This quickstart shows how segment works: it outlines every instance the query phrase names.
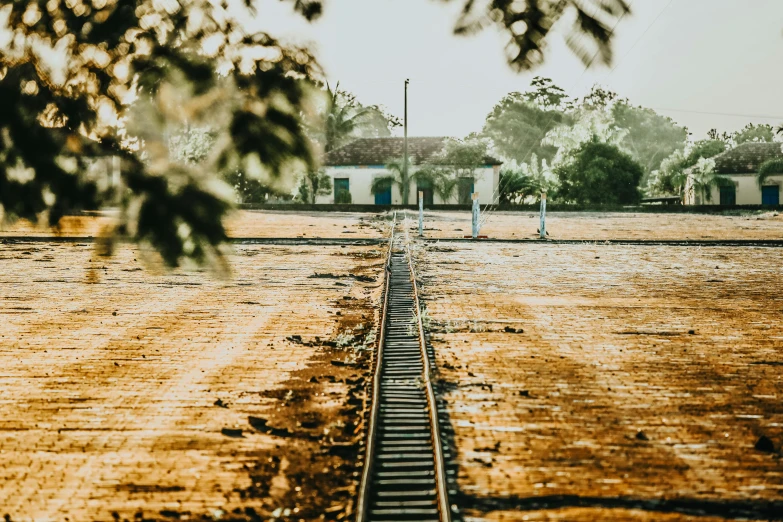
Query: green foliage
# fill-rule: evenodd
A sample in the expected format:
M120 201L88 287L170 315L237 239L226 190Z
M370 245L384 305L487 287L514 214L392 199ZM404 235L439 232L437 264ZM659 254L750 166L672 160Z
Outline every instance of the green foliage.
M687 168L696 164L699 159L706 159L711 158L726 151L727 147L727 143L722 140L707 139L696 142L690 150L686 157L684 167Z
M443 203L449 203L453 197L458 184L458 179L455 175L451 167L442 165L430 164L426 164L419 166L412 174L412 179L417 185L424 186L429 185L438 196Z
M344 90L339 90L339 82L333 91L327 83L325 88L326 100L322 113L316 119L316 123L311 125L309 130L314 141L320 144L326 153L342 146L359 137L383 137L391 135L391 129L402 124L399 119L389 114L380 106L365 106L358 102L354 94Z
M678 125L670 118L657 114L654 110L630 105L627 100L621 100L613 105L611 109L612 115L617 126L629 130L619 145L627 151L644 167L646 175L659 168L663 160L676 151L684 148L687 137L687 129Z
M530 162L517 165L514 161L504 165L501 169L499 183L499 204L518 204L534 202L540 199L541 192L546 192L553 196L557 188L557 181L546 161L539 162L534 154Z
M597 138L593 138L571 153L568 162L557 167L555 171L560 183L557 196L564 201L582 204L606 204L610 205L638 203L642 196L638 187L643 175L643 168L629 155L624 153L616 146L600 142Z
M255 15L252 1L231 3L206 0L134 0L107 2L31 0L6 4L7 26L0 29L14 35L0 55L0 212L7 219L25 218L56 223L65 212L98 208L118 198L102 181L86 175L90 160L117 155L122 158L121 220L114 236L154 244L169 265L221 258L219 245L227 239L222 220L231 207L232 192L215 178L240 173L278 191L280 180L298 169L313 170L317 167L301 115L308 114L320 69L306 48L286 46L267 33L247 33L243 21ZM564 16L574 20L567 43L586 63L594 53L587 46L594 43L604 64L611 60L612 27L630 10L626 0L491 0L483 3L461 0L463 7L456 33L474 32L492 22L509 36L509 63L523 70L541 64L550 28ZM170 158L165 141L172 124L177 125L213 125L217 134L212 154L198 162L190 151L181 158ZM357 115L349 111L334 118L323 145L332 148L353 132L346 123ZM283 0L308 21L320 16L323 4L317 0ZM144 111L145 120L130 121L127 111L134 96L154 110ZM376 111L366 118L375 133L392 120ZM53 67L46 56L60 54ZM358 112L368 114L363 107L353 107Z
M339 189L335 194L334 200L335 204L352 204L352 197L350 191L345 189Z
M773 142L775 132L772 126L767 124L761 124L755 125L752 122L739 131L735 132L732 136L733 141L737 145L747 142Z
M386 169L389 174L374 178L371 185L371 194L377 194L383 192L396 185L399 189L402 199L402 203L405 205L409 204L410 185L413 179L410 161L408 163L407 168L404 168L404 162L401 157L398 161L393 161L386 165Z
M556 147L542 143L544 136L559 125L570 124L570 118L561 107L554 107L550 104L558 99L558 91L550 92L529 91L523 94L516 92L508 94L496 105L487 117L481 135L490 139L498 153L505 158L520 163L529 161L530 156L534 154L540 159L551 161L557 151ZM538 102L543 102L547 104L542 107ZM560 99L561 104L566 102ZM560 89L554 86L553 89Z
M433 159L431 163L449 171L456 176L461 177L472 177L476 168L479 168L486 164L489 158L488 153L488 145L486 141L480 139L466 140L452 140L446 142L443 152Z
M444 203L451 200L461 183L475 182L476 169L483 167L489 161L488 150L488 143L482 139L470 139L466 140L449 140L446 144L443 152L431 161L430 165L426 165L415 174L418 178L422 177L432 183L436 192Z
M731 142L732 136L725 132L719 132L716 128L712 128L707 132L707 136L708 140L715 141L722 141L728 144Z
M648 181L647 192L651 195L675 195L682 196L686 185L687 177L687 170L697 165L699 161L711 158L725 151L727 145L724 140L700 140L684 150L675 150L671 155L661 162L659 169L653 172Z
M615 93L597 84L592 87L590 92L582 99L581 107L585 110L598 111L604 111L611 108L618 95Z
M206 161L210 153L214 148L217 137L217 132L208 127L199 127L185 126L184 128L169 137L168 144L170 156L172 160L194 165Z
M310 89L304 79L314 76L314 61L305 49L286 47L265 33L250 34L220 3L198 0L165 3L149 0L92 3L35 1L7 4L7 29L16 34L0 55L0 128L0 204L6 219L23 218L55 224L65 212L97 208L118 197L86 174L89 159L115 155L122 158L121 218L115 234L155 246L169 265L176 265L189 258L199 261L222 258L219 246L227 237L221 221L231 207L231 191L213 177L242 167L251 176L262 172L271 179L278 178L294 163L315 164L299 120L300 108L304 106ZM220 139L211 164L189 164L170 159L163 139L171 122L201 124L206 120L219 122ZM137 134L123 124L129 103L134 95L150 101L149 120L136 125ZM318 3L299 0L292 5L309 20L319 14ZM9 174L9 168L31 173L23 178ZM222 82L216 72L219 67L229 75ZM52 53L61 55L59 61L46 59ZM219 104L222 111L216 118L213 108Z
M565 112L573 108L573 103L566 92L558 86L549 78L537 76L531 81L532 89L527 91L523 94L524 99L532 103L536 106L544 110L551 111L555 110Z
M321 195L325 196L331 194L332 188L331 178L322 170L317 171L312 170L305 173L300 180L298 187L298 198L303 202L315 205L317 196Z
M695 164L689 168L686 183L686 190L690 192L691 200L699 203L700 201L695 195L708 204L712 201L712 189L717 187L734 185L730 179L719 176L714 173L715 160L711 158L699 158Z
M292 199L289 193L278 191L259 180L251 178L244 174L241 170L238 170L223 176L224 181L230 185L234 190L237 202L242 203L265 203L270 195L282 199Z
M557 152L552 161L555 166L568 161L573 151L579 148L582 144L594 139L604 143L608 143L619 147L627 135L629 130L617 126L611 114L606 111L579 108L574 115L573 124L569 126L565 125L559 126L547 133L542 143L556 147Z
M613 57L611 45L614 35L614 26L631 10L627 0L523 0L519 1L501 0L490 0L483 2L466 0L456 27L457 34L473 33L493 24L510 37L506 47L509 64L518 69L529 70L543 63L547 39L553 27L563 17L572 23L566 37L567 46L588 66L597 58L605 64L611 63Z
M757 174L757 182L759 187L763 186L770 176L778 174L778 175L783 174L783 159L769 159L761 165Z
M535 198L540 195L542 188L538 180L530 176L525 175L521 170L501 169L499 179L499 204L520 204L529 198Z

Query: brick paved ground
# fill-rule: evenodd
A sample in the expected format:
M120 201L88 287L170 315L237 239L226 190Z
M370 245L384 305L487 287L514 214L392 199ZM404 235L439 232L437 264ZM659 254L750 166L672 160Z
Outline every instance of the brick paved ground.
M227 221L228 234L232 237L270 238L317 237L342 238L348 239L355 238L378 237L378 231L367 222L371 215L358 213L328 212L236 211ZM62 218L58 229L40 229L28 222L20 221L14 224L0 227L0 236L27 236L54 235L82 237L87 236L99 236L101 232L113 223L113 215L110 211L94 216L66 216Z
M659 213L552 212L548 214L547 227L551 238L589 240L624 239L783 239L783 216L772 213L749 213L745 215L726 215ZM339 237L343 238L378 237L379 231L371 226L388 219L388 215L334 212L237 211L228 221L229 235L235 237ZM480 232L494 238L520 239L534 237L539 226L539 214L531 212L493 212L488 217ZM460 237L471 234L471 216L470 212L426 211L425 228L427 237ZM59 234L69 236L98 236L102 228L112 223L110 216L94 217L66 216L61 223ZM40 235L56 231L43 232L27 223L20 222L0 229L0 236L19 235ZM400 218L407 216L412 231L416 225L417 213L412 211L399 211Z
M783 335L780 249L651 246L452 244L419 246L416 264L421 278L438 365L446 385L447 409L456 432L460 488L472 520L690 520L688 508L713 515L700 521L739 517L745 507L756 514L749 519L770 519L775 508L783 517L783 457L752 449L761 435L771 438L777 450L783 443ZM522 329L525 333L509 333L505 329Z
M347 516L355 485L356 434L366 365L353 367L353 349L322 346L322 342L369 332L377 313L383 252L375 247L325 247L239 246L229 260L234 270L233 278L221 279L202 271L157 272L140 268L138 251L123 246L113 258L98 258L89 244L13 243L0 245L0 511L15 520L112 520L112 512L130 520L141 509L147 518L221 516L237 507L254 509L241 517L271 516L278 509L290 509L294 518L318 519L327 509L330 518ZM270 425L250 427L248 415L264 418ZM346 361L349 366L335 366L332 361ZM330 277L311 278L317 271Z
M547 216L546 228L552 239L600 240L615 239L783 239L783 216L775 213L749 213L745 215L713 215L707 214L645 213L551 212ZM492 238L517 239L538 237L539 217L538 212L491 212L479 232ZM460 237L471 234L471 212L435 212L425 212L426 237ZM407 210L407 215L412 219L418 219L417 213Z

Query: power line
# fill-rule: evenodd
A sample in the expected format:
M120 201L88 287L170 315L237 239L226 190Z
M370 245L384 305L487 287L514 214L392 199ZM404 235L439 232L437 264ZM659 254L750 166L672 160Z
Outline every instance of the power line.
M674 0L670 0L666 6L661 10L655 18L648 26L621 58L610 71L608 75L605 78L605 79L612 75L619 66L636 46L644 37L649 31L657 22L663 14L673 4Z
M768 119L783 120L783 116L754 114L730 113L718 112L702 111L682 109L677 109L653 107L649 107L650 109L663 112L672 112L696 114L709 115L725 116L742 117L755 118Z
M493 193L489 204L485 206L484 215L480 223L483 227L499 204L500 197L503 187L499 185L496 193ZM573 90L583 78L588 69L600 52L600 47L595 52L589 61L586 62L580 75L576 80L568 91L569 95L573 97ZM619 24L625 17L627 12L623 12L618 18L611 30L611 35L613 36ZM547 131L546 130L555 118L555 113L553 113L543 130L540 139L543 139ZM524 157L526 161L532 151L534 145L531 145ZM630 12L636 0L631 0L628 12ZM584 40L584 33L579 35L580 40ZM506 185L509 183L511 178L506 181ZM497 198L497 205L494 203Z

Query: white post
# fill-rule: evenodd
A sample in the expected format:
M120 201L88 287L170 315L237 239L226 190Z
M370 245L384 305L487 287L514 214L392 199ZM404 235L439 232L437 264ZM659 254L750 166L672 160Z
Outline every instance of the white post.
M479 236L479 201L478 199L479 193L475 191L472 195L472 238L475 239Z
M419 213L418 229L419 237L423 237L423 191L418 191Z
M540 239L546 239L545 219L546 213L546 192L542 192L541 195L540 218Z

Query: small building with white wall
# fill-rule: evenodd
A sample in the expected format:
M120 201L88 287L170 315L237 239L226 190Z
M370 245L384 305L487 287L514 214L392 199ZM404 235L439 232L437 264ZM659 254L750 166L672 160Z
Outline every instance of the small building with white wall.
M378 194L371 193L371 186L374 178L389 175L390 171L385 166L391 162L401 160L404 153L404 138L392 137L382 138L361 138L327 153L324 159L324 169L332 182L332 194L318 197L316 203L330 204L335 202L335 194L340 190L349 190L352 204L382 205L415 204L418 199L418 192L422 191L425 206L435 204L469 204L472 192L478 192L480 201L489 201L496 197L499 184L499 170L501 162L489 157L485 158L484 164L474 170L473 175L461 177L451 201L443 201L431 186L416 186L415 182L411 182L408 202L403 202L399 185L394 185L386 192ZM423 164L434 161L442 154L450 138L442 137L408 137L408 155L412 173Z
M729 180L724 186L711 187L711 198L707 199L693 190L692 182L686 183L685 198L684 204L718 204L723 206L742 205L779 205L781 200L781 188L783 184L783 174L769 176L760 187L757 180L760 167L767 161L772 160L783 159L783 144L777 142L769 143L746 142L713 158L715 162L714 174Z

